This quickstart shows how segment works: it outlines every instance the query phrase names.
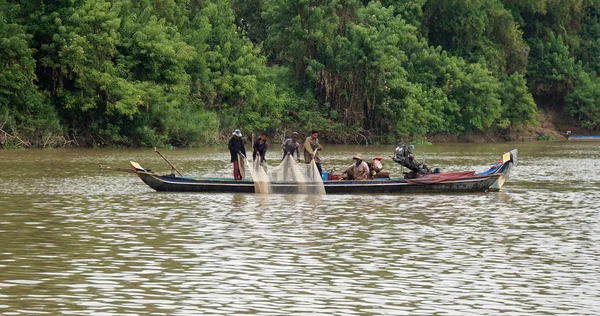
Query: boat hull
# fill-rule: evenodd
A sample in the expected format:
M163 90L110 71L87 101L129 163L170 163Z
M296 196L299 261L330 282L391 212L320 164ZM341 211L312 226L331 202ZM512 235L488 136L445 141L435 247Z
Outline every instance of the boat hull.
M427 184L418 184L409 182L403 179L355 181L336 180L323 182L327 194L386 194L409 193L433 193L456 192L486 192L504 175L500 174L492 174L494 175L472 177L464 179ZM149 186L157 191L170 192L195 192L218 193L255 193L255 187L252 181L190 179L172 176L161 176L150 173L138 172L138 176ZM298 192L298 183L271 183L270 192L281 194Z
M499 191L507 180L513 165L516 165L518 151L514 150L503 155L500 161L490 169L479 174L469 173L453 173L433 174L417 179L381 179L357 181L353 180L339 180L323 181L326 194L388 194L411 193L450 193ZM133 168L142 181L156 191L167 192L193 192L216 193L255 193L255 182L247 180L219 179L201 179L171 175L159 175L144 169L138 163L130 162ZM283 194L290 193L303 193L299 183L279 182L271 182L269 188L269 193ZM303 192L314 192L318 191L309 187Z
M590 136L575 135L571 135L566 138L570 141L600 141L600 135Z

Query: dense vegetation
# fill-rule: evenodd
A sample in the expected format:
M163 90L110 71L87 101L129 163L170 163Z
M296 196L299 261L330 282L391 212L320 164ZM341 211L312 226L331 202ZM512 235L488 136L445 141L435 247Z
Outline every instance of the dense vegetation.
M222 141L236 127L246 132L320 129L328 140L343 142L358 136L374 141L392 142L399 138L421 138L442 134L494 133L507 136L538 124L540 111L550 109L564 115L563 120L594 132L600 129L600 0L159 0L44 0L0 1L0 147L93 146L194 146Z

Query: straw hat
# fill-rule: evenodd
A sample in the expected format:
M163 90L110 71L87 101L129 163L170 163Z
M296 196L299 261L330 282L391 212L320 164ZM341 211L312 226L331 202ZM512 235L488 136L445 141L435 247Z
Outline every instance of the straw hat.
M238 129L237 129L231 134L239 137L242 137L242 134L240 130Z
M355 155L354 154L353 159L362 160L363 160L362 155L359 153Z

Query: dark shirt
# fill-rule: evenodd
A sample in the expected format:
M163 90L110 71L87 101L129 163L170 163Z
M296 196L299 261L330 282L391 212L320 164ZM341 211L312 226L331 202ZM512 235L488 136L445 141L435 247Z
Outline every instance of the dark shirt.
M235 137L231 137L228 144L228 147L230 151L231 155L231 162L236 162L238 159L238 152L241 152L246 157L246 153L244 143L242 138Z
M296 142L291 138L287 139L286 139L282 146L284 153L284 155L288 153L292 154L292 159L295 152L297 155L298 160L300 157L299 149L300 145L296 140Z
M253 145L253 160L257 159L256 158L256 154L257 152L260 154L261 158L261 163L266 161L266 152L268 145L269 144L265 141L264 143L260 144L261 137L258 137L255 141Z

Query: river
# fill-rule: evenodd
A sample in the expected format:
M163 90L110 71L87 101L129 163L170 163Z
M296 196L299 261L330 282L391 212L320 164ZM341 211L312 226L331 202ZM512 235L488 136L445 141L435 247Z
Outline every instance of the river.
M444 171L485 170L508 150L519 148L519 164L500 193L413 195L328 195L322 196L284 195L157 193L144 184L135 175L98 169L99 164L127 168L131 159L155 171L168 171L168 165L150 149L82 149L0 150L0 315L444 315L599 315L600 303L600 143L553 142L417 145L416 158ZM197 176L231 176L227 148L217 148L160 150L183 174ZM358 151L367 157L383 155L385 169L397 175L402 171L390 159L393 146L325 146L321 156L325 170L338 171L352 163L351 156ZM281 157L278 144L268 150L269 165L275 166Z

